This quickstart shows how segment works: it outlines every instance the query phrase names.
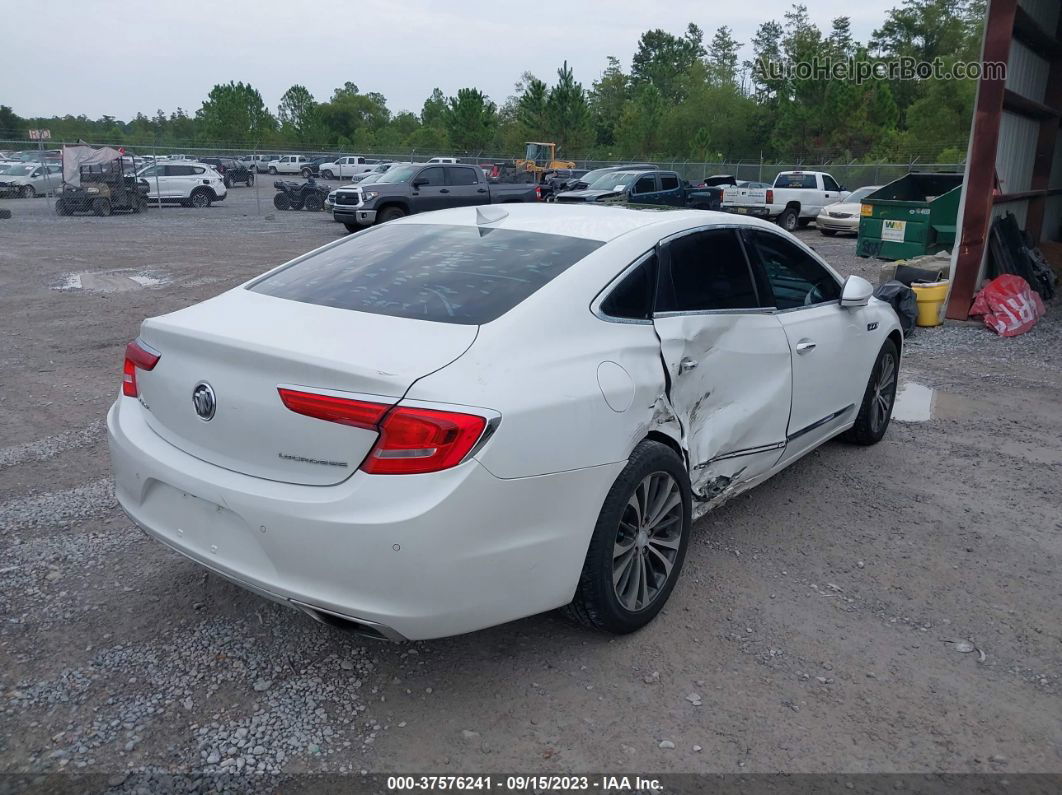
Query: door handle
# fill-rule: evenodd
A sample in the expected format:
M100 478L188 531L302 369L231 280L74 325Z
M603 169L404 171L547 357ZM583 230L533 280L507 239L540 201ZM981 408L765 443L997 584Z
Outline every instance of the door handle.
M444 188L442 188L441 190L440 188L440 193L446 194L450 192L448 189Z
M486 193L488 192L486 188L480 188L476 191L479 193Z
M698 362L687 357L684 357L679 364L679 368L681 372L686 372L690 371L694 369L698 366Z
M796 346L796 350L798 354L804 354L813 351L816 347L816 343L809 340L800 341Z

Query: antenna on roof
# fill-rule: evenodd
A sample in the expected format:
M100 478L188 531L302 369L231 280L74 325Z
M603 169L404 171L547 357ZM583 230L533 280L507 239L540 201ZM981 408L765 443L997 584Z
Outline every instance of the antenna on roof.
M508 212L496 206L481 207L476 206L476 221L477 225L481 226L497 222L502 220L508 216Z

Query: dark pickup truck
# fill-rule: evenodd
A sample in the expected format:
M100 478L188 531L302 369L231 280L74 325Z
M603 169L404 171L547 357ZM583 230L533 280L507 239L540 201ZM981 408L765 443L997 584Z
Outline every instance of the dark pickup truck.
M652 170L638 170L609 172L599 178L587 189L559 193L554 200L559 203L588 203L667 206L711 210L721 209L722 191L717 187L693 188L674 171Z
M489 182L478 166L454 164L415 164L393 169L386 174L386 181L340 189L335 192L333 219L342 223L351 231L416 213L462 206L539 201L541 194L538 186L533 184L512 184Z

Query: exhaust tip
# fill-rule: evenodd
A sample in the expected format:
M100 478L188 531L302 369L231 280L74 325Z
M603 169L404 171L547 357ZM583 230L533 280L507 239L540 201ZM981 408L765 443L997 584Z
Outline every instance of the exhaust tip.
M354 618L296 601L290 600L292 604L318 622L328 626L351 634L383 641L403 642L407 639L393 630L378 623Z

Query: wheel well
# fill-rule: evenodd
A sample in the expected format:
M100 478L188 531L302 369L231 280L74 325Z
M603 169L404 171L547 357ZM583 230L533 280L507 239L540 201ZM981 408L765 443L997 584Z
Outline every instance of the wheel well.
M401 201L391 201L381 204L377 209L377 214L389 208L397 208L403 211L404 213L409 214L409 210Z
M686 456L678 442L674 439L666 434L659 431L649 431L645 439L658 442L667 446L673 450L686 465L687 462Z
M786 209L794 209L798 213L800 212L801 206L799 202L795 201L791 201L786 204Z
M903 338L901 332L895 328L894 330L890 332L887 338L893 341L902 357L903 345Z

